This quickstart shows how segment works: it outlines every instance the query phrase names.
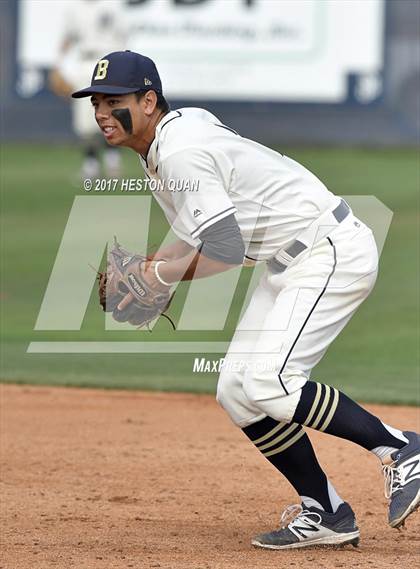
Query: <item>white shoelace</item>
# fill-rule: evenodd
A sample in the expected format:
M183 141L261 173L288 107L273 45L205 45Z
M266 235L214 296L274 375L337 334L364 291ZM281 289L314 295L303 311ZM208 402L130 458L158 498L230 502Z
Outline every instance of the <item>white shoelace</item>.
M385 485L384 490L385 497L388 499L398 490L402 488L401 483L401 473L399 468L394 466L393 464L389 465L382 465L382 470L383 472Z
M312 523L319 524L323 521L321 517L318 513L308 510L304 510L300 504L295 504L287 507L282 513L280 521L280 525L281 529L291 526L299 520L308 523ZM319 520L314 520L311 516L317 516ZM310 514L311 518L305 518Z

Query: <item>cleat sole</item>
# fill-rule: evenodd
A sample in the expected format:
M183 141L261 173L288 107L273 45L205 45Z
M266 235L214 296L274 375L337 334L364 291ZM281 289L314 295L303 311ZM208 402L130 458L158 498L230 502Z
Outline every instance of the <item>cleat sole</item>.
M420 489L416 496L408 507L402 515L398 518L389 523L390 526L395 529L401 529L404 527L406 519L419 508L420 504Z
M360 535L358 531L346 534L339 534L336 536L330 536L317 539L302 541L286 545L265 544L255 539L251 543L254 547L259 548L275 550L294 549L312 547L342 547L346 545L352 545L357 548L360 540Z

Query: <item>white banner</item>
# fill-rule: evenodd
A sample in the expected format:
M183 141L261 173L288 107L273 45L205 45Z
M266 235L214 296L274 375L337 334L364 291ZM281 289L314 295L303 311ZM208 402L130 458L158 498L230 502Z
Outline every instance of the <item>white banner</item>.
M371 102L382 92L381 75L383 64L384 18L384 0L140 0L123 6L126 42L124 47L147 55L154 59L160 72L166 94L169 98L306 102L343 102L347 97L349 73L356 76L355 94L360 102ZM19 33L19 61L28 68L43 65L50 66L56 58L54 52L60 41L60 14L69 1L22 0Z

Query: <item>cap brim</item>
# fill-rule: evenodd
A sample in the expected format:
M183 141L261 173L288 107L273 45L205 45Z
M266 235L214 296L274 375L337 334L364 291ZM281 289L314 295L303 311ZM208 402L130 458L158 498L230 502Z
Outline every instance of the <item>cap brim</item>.
M107 94L112 95L117 95L128 94L136 92L142 89L138 87L126 87L107 85L93 85L86 88L72 93L72 98L81 98L91 96L97 93Z

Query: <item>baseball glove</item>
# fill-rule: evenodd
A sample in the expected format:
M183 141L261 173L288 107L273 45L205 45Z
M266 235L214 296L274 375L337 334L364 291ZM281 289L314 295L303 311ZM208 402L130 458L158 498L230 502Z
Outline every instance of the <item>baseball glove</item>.
M99 300L103 310L107 312L111 312L114 319L119 322L127 322L140 328L147 325L162 314L169 320L175 329L173 322L165 313L169 306L173 296L169 292L164 292L153 289L146 281L144 277L144 264L148 257L138 254L134 254L122 248L115 239L114 246L107 256L107 271L98 273L99 287ZM132 294L133 300L120 311L117 307L128 293Z

